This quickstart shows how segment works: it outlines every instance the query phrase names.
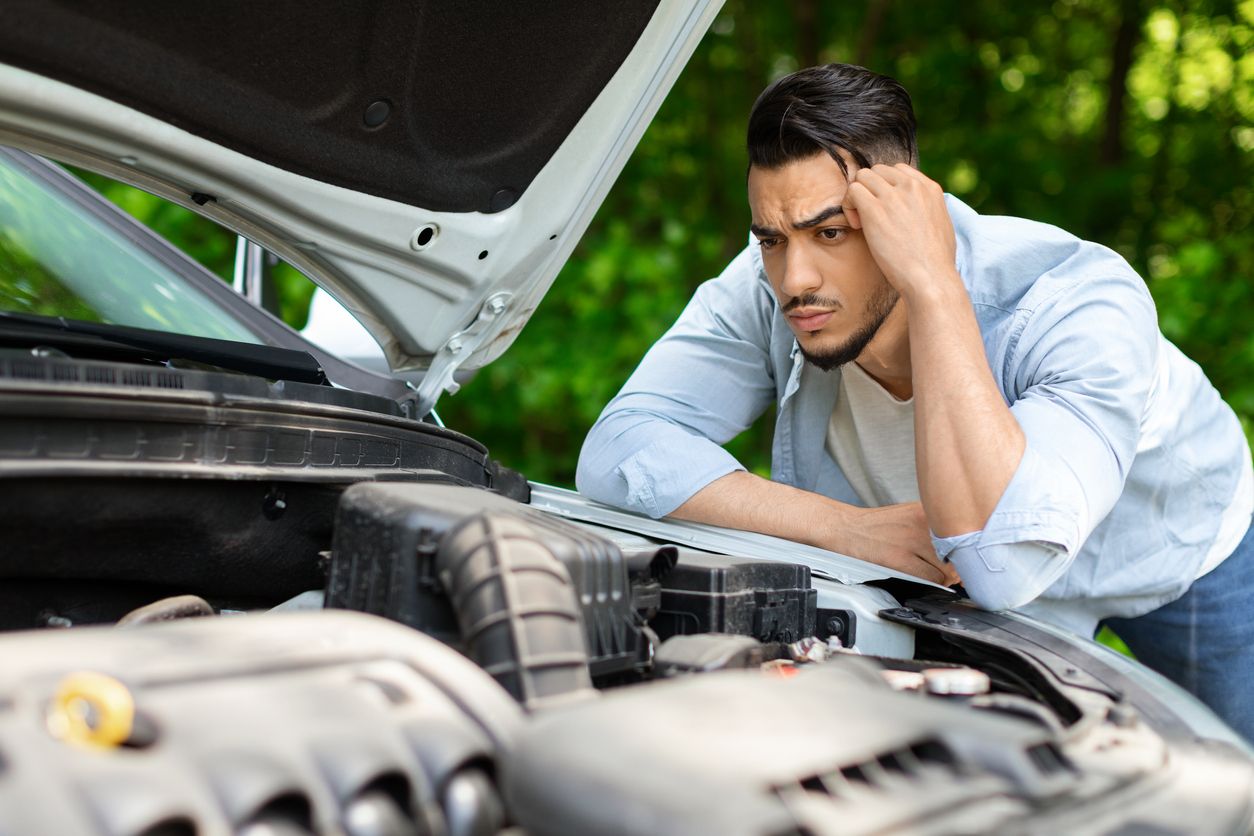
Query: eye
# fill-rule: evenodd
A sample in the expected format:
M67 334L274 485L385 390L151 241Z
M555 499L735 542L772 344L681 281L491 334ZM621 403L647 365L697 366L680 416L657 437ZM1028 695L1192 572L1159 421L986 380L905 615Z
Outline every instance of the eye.
M818 235L825 240L834 241L842 240L848 232L848 229L843 227L829 227L818 230Z
M760 246L763 250L768 250L773 248L779 244L780 240L779 238L772 237L770 238L762 238L758 239Z

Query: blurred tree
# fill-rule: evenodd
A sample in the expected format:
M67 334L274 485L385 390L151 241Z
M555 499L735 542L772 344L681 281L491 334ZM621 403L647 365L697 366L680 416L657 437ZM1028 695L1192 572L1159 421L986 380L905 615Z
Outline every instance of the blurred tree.
M857 61L901 80L912 93L919 121L922 169L982 213L1017 215L1055 224L1121 252L1145 277L1157 302L1164 333L1202 366L1249 427L1254 411L1254 69L1254 1L1061 0L1015 6L989 0L963 2L761 3L729 0L672 92L561 276L512 350L440 407L446 422L486 442L496 456L538 480L570 486L582 436L652 342L673 322L697 284L716 274L747 239L742 128L754 98L769 81L811 61ZM769 469L770 415L728 446L752 470Z

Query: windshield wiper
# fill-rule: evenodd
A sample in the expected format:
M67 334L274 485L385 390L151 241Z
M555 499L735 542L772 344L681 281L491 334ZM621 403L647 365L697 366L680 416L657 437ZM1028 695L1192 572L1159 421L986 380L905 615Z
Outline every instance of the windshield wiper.
M72 355L104 356L164 364L173 360L185 360L270 379L315 384L327 384L325 373L314 357L307 352L271 346L171 333L131 327L0 311L0 344L34 347L44 345L56 347Z

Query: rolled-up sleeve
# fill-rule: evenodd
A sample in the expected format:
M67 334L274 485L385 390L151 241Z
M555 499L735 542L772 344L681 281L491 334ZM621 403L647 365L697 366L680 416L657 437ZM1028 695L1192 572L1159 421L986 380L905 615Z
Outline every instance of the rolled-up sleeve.
M1095 527L1108 515L1121 494L1139 442L1141 420L1154 378L1158 345L1156 312L1144 284L1129 270L1110 276L1068 284L1029 310L1017 312L1003 376L1003 390L1018 393L1009 405L1026 438L1025 452L1007 488L982 530L933 540L938 554L955 564L973 601L986 609L1012 609L1031 602L1064 574Z
M748 427L774 401L775 387L769 353L771 303L768 289L759 279L747 249L718 278L702 284L674 326L652 347L618 395L607 406L587 436L581 451L576 476L578 490L588 497L657 518L670 513L708 483L743 467L721 446Z

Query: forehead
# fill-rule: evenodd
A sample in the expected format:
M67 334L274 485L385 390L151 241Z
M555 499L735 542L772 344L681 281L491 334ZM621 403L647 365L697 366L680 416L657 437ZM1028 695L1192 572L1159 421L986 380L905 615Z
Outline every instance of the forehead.
M755 222L783 219L804 219L830 206L842 204L849 182L835 161L827 154L821 153L808 158L791 162L778 168L770 169L751 167L748 176L748 201Z

